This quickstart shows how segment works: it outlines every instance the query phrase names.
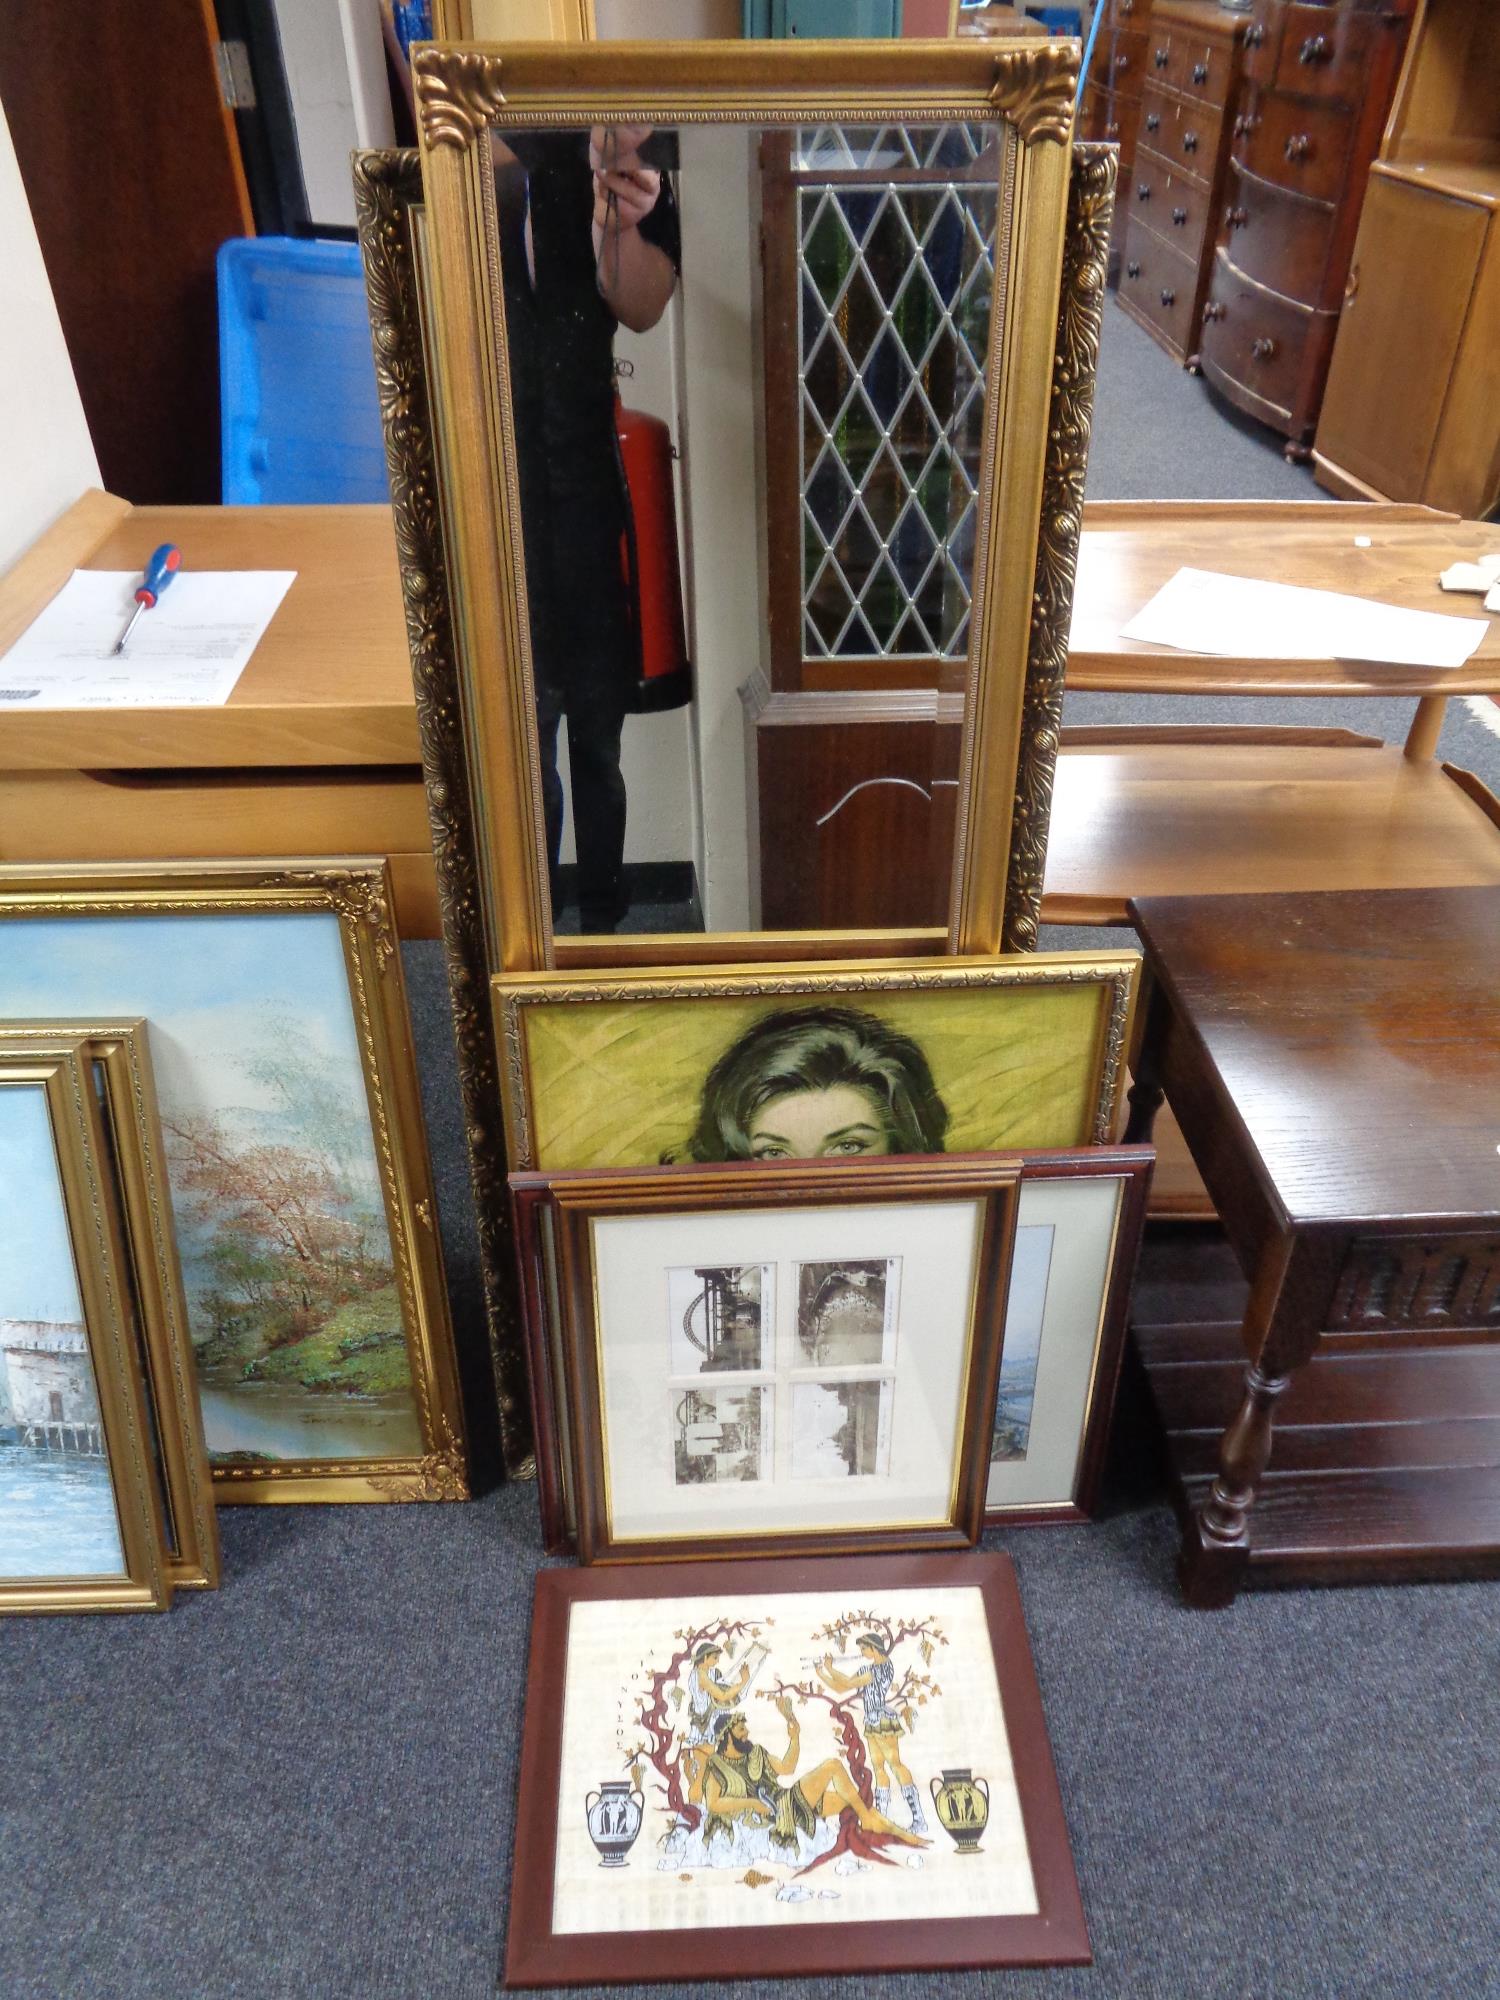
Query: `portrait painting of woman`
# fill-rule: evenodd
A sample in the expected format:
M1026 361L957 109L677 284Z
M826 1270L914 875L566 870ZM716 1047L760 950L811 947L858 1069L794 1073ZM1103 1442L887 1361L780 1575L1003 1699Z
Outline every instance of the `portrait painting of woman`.
M826 1006L779 1010L756 1021L717 1059L704 1081L697 1123L680 1157L701 1162L747 1159L791 1159L942 1152L949 1116L921 1047L871 1014L849 1007Z
M576 981L553 973L517 974L496 982L510 1095L507 1135L512 1167L558 1168L911 1155L1103 1143L1112 1130L1138 959L1117 954L1035 954L1023 960L871 963L868 972L748 968L726 971L600 972Z

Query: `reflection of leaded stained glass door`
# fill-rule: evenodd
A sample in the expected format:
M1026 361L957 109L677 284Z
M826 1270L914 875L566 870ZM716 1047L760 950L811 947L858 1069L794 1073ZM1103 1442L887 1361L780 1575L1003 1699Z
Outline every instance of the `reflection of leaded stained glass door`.
M777 687L930 686L967 653L984 421L984 369L993 300L999 173L993 128L953 125L929 128L813 128L768 136L763 154L768 505L773 679Z

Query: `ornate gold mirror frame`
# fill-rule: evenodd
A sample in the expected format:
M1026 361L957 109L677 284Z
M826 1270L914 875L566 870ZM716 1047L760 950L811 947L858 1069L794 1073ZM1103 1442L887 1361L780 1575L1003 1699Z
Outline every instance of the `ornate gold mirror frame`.
M481 886L481 842L450 593L448 560L429 399L429 359L424 338L425 221L419 156L411 150L357 154L354 178L450 987L506 1468L512 1477L532 1471L531 1419L506 1185L506 1153L498 1052L487 984L495 967ZM1030 625L1014 821L1006 884L1003 943L1008 950L1035 946L1074 588L1117 161L1113 147L1077 146L1072 152L1060 302L1053 330L1045 468L1029 604ZM865 939L767 934L675 940L680 962L761 959L930 951L942 943L933 933ZM662 963L661 940L620 938L610 963L649 963L644 946ZM558 965L579 969L604 959L560 938Z
M986 410L947 941L959 953L1025 945L1034 929L1040 881L1014 831L1055 752L1055 743L1023 743L1023 708L1032 648L1032 594L1049 429L1049 373L1065 231L1069 151L1078 58L1076 44L1043 38L1001 51L970 43L613 43L605 45L422 46L412 61L427 216L437 390L433 413L448 497L449 575L479 842L479 881L493 972L545 969L562 962L552 930L521 540L524 535L506 351L490 134L496 131L642 123L656 127L998 123L1003 164L995 242L995 298L985 365ZM742 956L746 937L709 936L648 945L649 958ZM586 940L594 963L619 960L613 939ZM846 956L863 948L855 932L826 948ZM800 945L780 944L778 956L806 956Z

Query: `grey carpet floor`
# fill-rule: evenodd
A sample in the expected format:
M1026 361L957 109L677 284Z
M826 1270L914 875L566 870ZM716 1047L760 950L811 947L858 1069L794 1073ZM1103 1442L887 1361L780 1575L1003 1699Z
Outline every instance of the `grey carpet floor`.
M534 1491L518 1486L466 1507L230 1509L224 1513L225 1585L162 1616L0 1622L0 1997L27 2000L478 2000L494 1985L517 1822L515 1788L531 1578L539 1563ZM1125 1405L1108 1515L1093 1526L990 1537L1015 1555L1096 1956L1090 1971L860 1978L869 2000L1005 1995L1108 2000L1362 2000L1415 1994L1474 2000L1500 1992L1500 1754L1500 1590L1481 1585L1262 1594L1214 1616L1185 1612L1171 1582L1176 1539L1139 1407ZM1096 497L1312 493L1267 437L1233 420L1109 304L1090 490ZM472 1379L483 1367L475 1256L440 951L415 944L405 954L458 1333ZM1457 705L1443 749L1500 783L1500 741ZM735 1995L810 1996L826 1982L729 1983ZM1344 704L1296 705L1277 719L1350 720ZM1096 696L1069 715L1143 714L1143 705ZM1378 708L1379 734L1404 732L1409 703Z

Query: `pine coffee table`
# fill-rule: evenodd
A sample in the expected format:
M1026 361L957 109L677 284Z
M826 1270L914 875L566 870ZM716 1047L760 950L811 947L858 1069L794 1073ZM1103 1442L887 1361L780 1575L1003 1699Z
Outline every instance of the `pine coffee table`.
M1190 1605L1222 1607L1247 1583L1306 1584L1500 1574L1500 888L1143 898L1129 907L1146 954L1149 989L1126 1138L1146 1139L1163 1096L1169 1102L1251 1288L1243 1323L1133 1329L1164 1431L1184 1530L1179 1575Z

